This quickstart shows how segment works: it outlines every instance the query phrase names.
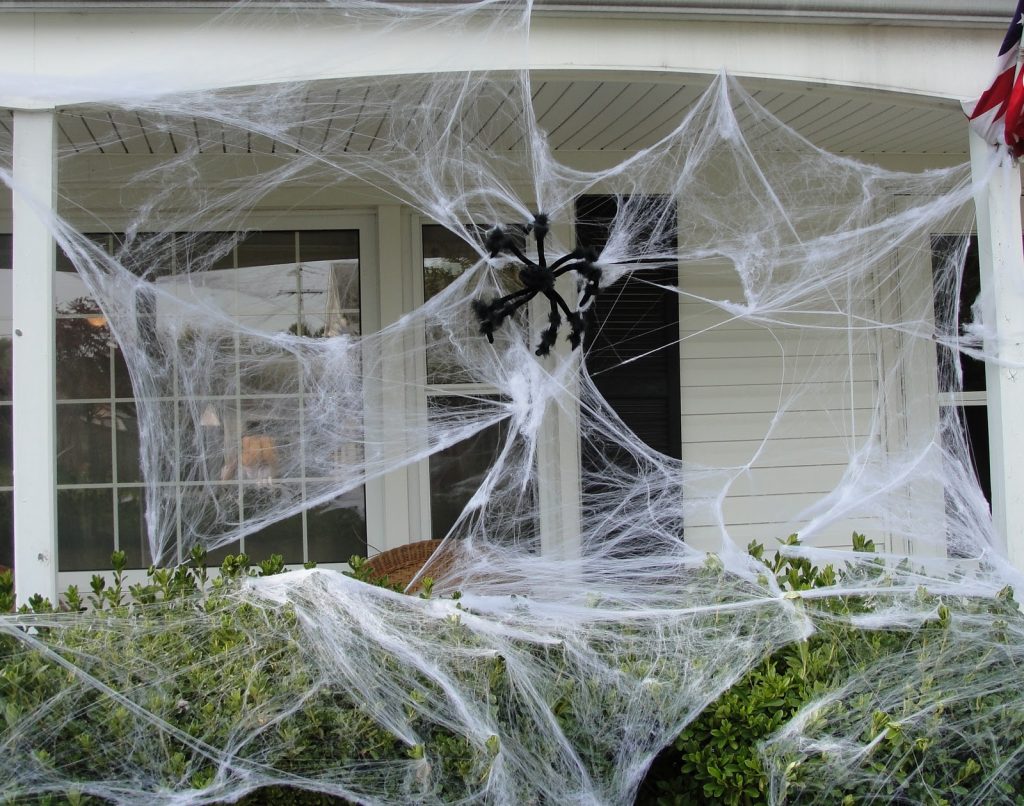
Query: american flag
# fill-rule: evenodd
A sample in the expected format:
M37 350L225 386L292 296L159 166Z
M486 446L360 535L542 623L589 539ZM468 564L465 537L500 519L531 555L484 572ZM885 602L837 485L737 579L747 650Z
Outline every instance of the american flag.
M1010 25L998 54L995 76L988 87L975 102L964 104L964 109L975 131L988 142L994 145L1005 144L1016 157L1024 156L1024 73L1021 69L1020 58L1024 10L1024 0L1019 0Z

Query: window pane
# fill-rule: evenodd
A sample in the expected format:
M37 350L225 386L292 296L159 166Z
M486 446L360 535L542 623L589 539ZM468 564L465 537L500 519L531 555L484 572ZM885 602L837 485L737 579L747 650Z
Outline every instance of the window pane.
M108 483L112 481L112 450L111 445L112 411L110 404L60 404L57 408L57 484L81 484Z
M76 266L58 245L56 253L56 266L55 289L56 311L57 315L99 313L99 305L89 293L83 280L78 276ZM105 233L85 234L85 237L100 246L104 251L109 252L111 236Z
M125 233L113 233L112 238L113 257L129 271L137 276L153 279L171 275L174 271L174 236L167 233L153 233L135 232L129 240Z
M296 358L292 352L264 338L242 334L239 340L238 366L240 389L241 395L284 394L297 395L299 391L300 367ZM249 325L250 317L242 317L244 325Z
M245 401L242 408L241 433L237 429L236 420L228 412L223 420L224 462L218 478L223 481L237 479L248 482L253 481L270 486L285 474L298 472L299 420L299 401L295 398L272 398L261 402ZM203 426L204 440L217 438L215 426Z
M935 287L935 305L934 309L936 332L941 335L963 335L964 327L973 320L972 307L980 292L980 269L977 238L972 236L966 244L958 236L936 236L932 242L933 279ZM939 392L986 391L985 362L942 346L937 346L939 382ZM951 288L954 277L951 261L963 255L961 282L958 289ZM962 386L959 386L956 376L957 366L962 376Z
M238 243L238 267L262 266L276 264L294 264L296 260L296 241L294 231L270 231L251 233Z
M61 318L56 321L57 399L109 398L111 394L110 371L110 361L112 337L102 316L80 318Z
M469 438L431 455L429 461L431 500L431 538L442 539L452 527L467 504L480 485L499 452L504 432L504 426L500 424L486 428ZM431 409L456 409L470 404L459 398L432 398Z
M300 232L299 243L299 260L303 262L359 259L359 230L312 230Z
M357 259L312 262L300 265L302 308L301 315L302 335L314 337L348 335L358 336L361 331L359 299L359 263Z
M212 543L230 529L232 524L237 524L240 517L238 485L223 485L214 488L215 494L211 495L208 489L200 488L184 488L180 494L180 504L182 512L182 522L195 524L194 530L201 543L205 545ZM207 560L208 565L220 565L227 554L238 554L240 550L238 541L233 541L208 553Z
M458 325L466 330L455 335L455 340L462 342L457 349L452 343L451 322L428 322L425 335L427 340L426 360L427 380L433 384L448 384L469 383L481 381L465 369L464 349L488 349L488 341L479 331L479 326L466 302L466 318ZM445 289L479 262L480 258L476 251L456 234L439 225L424 225L422 231L424 298L428 300ZM516 268L511 265L502 269L494 294L502 295L522 286ZM507 325L494 333L497 342L509 337L511 329ZM527 310L525 305L516 312L515 319L521 324L526 321Z
M309 561L322 563L337 562L346 562L354 555L366 556L367 550L364 491L362 487L345 493L329 503L311 509L307 512L308 548Z
M126 362L120 347L115 344L113 349L114 353L114 393L117 398L132 398L134 395L134 391Z
M10 405L0 406L0 486L11 486L13 482L13 448L12 444L13 430L13 410Z
M117 403L114 408L115 414L114 424L116 445L117 465L117 481L123 483L141 482L139 427L136 406L132 403Z
M110 488L95 490L62 490L57 492L59 570L65 571L109 570L111 555L114 549L112 494Z
M453 282L465 271L477 263L480 258L476 251L456 234L440 225L423 225L422 230L422 246L424 265L424 300L429 299L441 291Z
M127 567L132 568L144 568L153 563L149 549L144 518L144 491L140 488L121 488L118 492L118 535L119 549L127 554Z
M0 492L0 565L10 568L14 567L13 522L13 492Z
M235 264L235 245L238 237L233 233L223 232L195 232L193 233L178 233L175 238L174 254L176 273L183 274L201 271L231 269Z
M274 554L281 554L286 564L300 564L304 563L302 541L302 518L300 514L272 524L264 529L245 538L245 551L254 564L270 558Z

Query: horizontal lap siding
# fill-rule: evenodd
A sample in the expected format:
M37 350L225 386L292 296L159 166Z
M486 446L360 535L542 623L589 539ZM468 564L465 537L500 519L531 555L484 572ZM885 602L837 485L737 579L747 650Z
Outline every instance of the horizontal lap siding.
M843 480L851 453L869 440L880 440L875 414L879 375L876 336L869 328L848 333L845 318L828 310L787 313L783 324L764 325L734 316L704 299L740 301L745 297L734 272L727 264L712 267L681 268L680 349L682 457L686 463L686 541L701 548L717 547L722 523L739 546L755 540L769 544L806 525L803 514L816 507ZM880 520L855 513L826 524L807 538L808 544L821 547L849 547L852 530L864 531L878 543L885 543Z

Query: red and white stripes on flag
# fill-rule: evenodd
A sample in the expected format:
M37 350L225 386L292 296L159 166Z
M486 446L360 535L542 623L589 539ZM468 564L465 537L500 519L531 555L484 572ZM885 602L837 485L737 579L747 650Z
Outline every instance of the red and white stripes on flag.
M1024 0L1019 0L1010 25L999 51L995 76L989 86L975 102L964 104L964 109L975 131L988 142L994 145L1005 144L1016 157L1024 156L1024 73L1021 69L1020 58L1024 11Z

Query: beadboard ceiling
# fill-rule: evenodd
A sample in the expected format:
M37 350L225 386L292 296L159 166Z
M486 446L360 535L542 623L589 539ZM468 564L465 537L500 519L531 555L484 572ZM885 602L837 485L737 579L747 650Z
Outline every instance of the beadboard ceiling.
M296 139L290 144L199 117L176 120L171 128L152 115L119 109L71 108L60 110L58 120L61 155L81 154L134 155L168 155L176 153L285 154L298 150L319 152L327 145L345 150L372 150L383 146L393 109L380 94L367 93L361 102L338 103L338 91L328 84L310 86L301 102L309 106L307 118L321 121L289 134ZM967 127L963 114L954 102L930 102L878 93L776 83L751 90L752 97L776 117L828 152L852 155L896 155L965 156L967 149ZM630 152L654 143L677 125L707 86L708 79L648 82L589 78L578 80L562 78L534 79L532 90L534 111L556 152ZM497 101L492 116L478 106L479 119L486 121L475 136L479 142L497 150L516 148L520 130L498 111ZM10 149L13 112L0 110L0 150ZM332 132L348 129L352 135L343 138L327 137Z

